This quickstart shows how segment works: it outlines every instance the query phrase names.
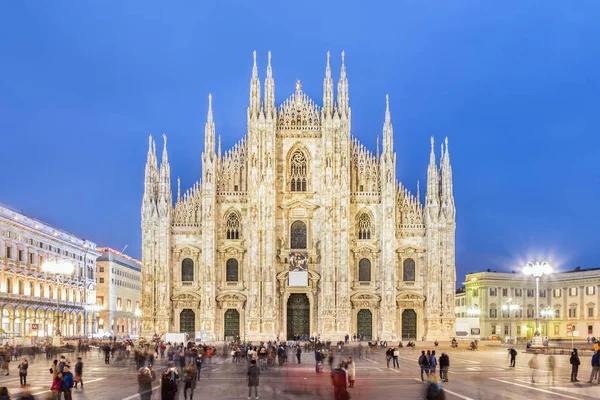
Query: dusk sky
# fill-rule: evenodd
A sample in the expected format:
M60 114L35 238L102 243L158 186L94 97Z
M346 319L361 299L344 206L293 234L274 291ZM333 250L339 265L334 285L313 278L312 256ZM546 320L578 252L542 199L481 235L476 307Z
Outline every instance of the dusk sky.
M1 203L101 245L121 249L135 257L141 257L140 213L148 135L153 134L162 149L161 133L167 133L174 194L178 175L185 190L200 178L208 93L212 93L216 129L225 150L245 135L253 50L257 51L261 86L265 76L267 51L271 49L277 104L289 96L300 78L303 90L321 105L327 50L331 51L334 82L339 78L340 52L345 49L353 134L374 151L377 136L382 134L386 93L390 96L398 179L414 192L418 178L424 195L430 136L435 136L437 157L442 138L449 137L457 215L457 281L462 282L465 273L488 269L511 271L529 260L548 259L559 269L600 267L599 229L600 225L600 43L600 2L518 1L300 1L187 1L16 1L0 3L0 125L2 165Z

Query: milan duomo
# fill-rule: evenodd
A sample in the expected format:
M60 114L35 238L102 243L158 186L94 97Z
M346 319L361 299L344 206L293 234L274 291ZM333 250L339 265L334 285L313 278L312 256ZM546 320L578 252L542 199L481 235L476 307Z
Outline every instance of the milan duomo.
M143 336L182 331L209 341L239 339L255 341L317 336L325 340L341 340L346 334L381 340L430 340L454 337L455 251L455 209L448 140L441 147L439 169L432 137L425 198L422 204L417 182L415 195L396 179L396 158L389 102L386 97L381 151L371 152L352 135L349 88L343 54L336 98L328 53L321 108L303 92L299 81L289 97L277 108L275 101L275 87L270 53L262 92L254 53L246 134L232 149L222 152L213 121L212 99L209 94L201 179L182 194L178 183L174 205L166 137L159 167L155 143L150 137L145 176L145 189L142 206L143 274Z

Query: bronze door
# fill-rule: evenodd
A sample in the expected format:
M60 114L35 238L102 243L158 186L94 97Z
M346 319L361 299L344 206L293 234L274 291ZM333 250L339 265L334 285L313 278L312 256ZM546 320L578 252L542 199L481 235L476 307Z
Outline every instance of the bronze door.
M237 340L240 335L240 315L237 309L228 309L224 315L224 336L227 341L233 340Z
M183 309L180 314L180 333L185 333L189 335L189 337L193 339L195 336L195 314L193 310L189 309Z
M405 309L402 313L402 340L416 340L417 328L417 317L416 312L412 309Z
M292 339L294 335L301 335L310 336L310 304L308 298L305 294L290 294L287 306L287 335L288 339Z
M357 314L357 333L362 340L372 340L372 312L367 309L360 309Z

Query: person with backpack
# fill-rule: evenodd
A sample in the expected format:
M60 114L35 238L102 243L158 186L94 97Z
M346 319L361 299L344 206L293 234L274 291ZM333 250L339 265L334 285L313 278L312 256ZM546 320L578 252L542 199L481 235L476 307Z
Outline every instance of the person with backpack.
M441 386L441 382L439 380L436 376L432 374L426 389L425 399L430 400L445 400L445 393Z
M579 365L580 365L580 360L578 354L577 349L573 349L570 359L570 363L572 367L571 376L571 382L580 382L577 378Z
M396 347L392 348L393 367L399 369L399 351Z
M196 369L193 364L186 367L184 374L184 399L187 400L187 393L190 389L190 400L193 400L193 396L197 383L197 373Z
M600 371L600 350L596 352L595 352L591 359L592 373L591 371L590 378L588 382L589 383L593 383L594 379L596 379L597 383L600 383L599 373Z
M423 381L425 380L423 375L424 371L426 375L429 380L429 360L426 355L424 349L421 353L421 355L418 360L418 363L420 367L421 373L421 380Z

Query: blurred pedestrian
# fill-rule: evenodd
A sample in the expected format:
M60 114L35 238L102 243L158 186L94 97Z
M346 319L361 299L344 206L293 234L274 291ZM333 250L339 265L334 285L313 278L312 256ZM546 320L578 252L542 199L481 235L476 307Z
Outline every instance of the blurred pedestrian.
M530 368L532 372L531 382L535 384L536 374L537 376L537 371L539 368L539 364L537 356L537 351L530 360L529 363L529 368Z
M556 383L555 382L555 365L556 367L555 361L555 357L552 355L551 354L548 358L548 383L550 383L550 378L552 378L552 384Z
M436 376L432 374L429 380L428 384L426 388L425 399L430 400L445 400L445 393L441 386L441 382L439 380Z
M252 388L254 388L254 395L255 399L258 399L258 390L259 382L260 368L256 364L256 360L252 360L247 372L248 386L249 390L248 391L248 399L251 399Z

